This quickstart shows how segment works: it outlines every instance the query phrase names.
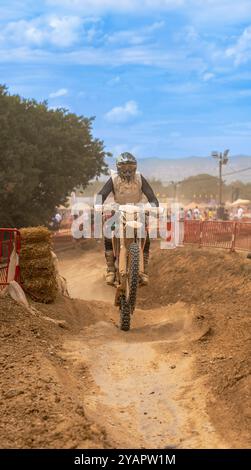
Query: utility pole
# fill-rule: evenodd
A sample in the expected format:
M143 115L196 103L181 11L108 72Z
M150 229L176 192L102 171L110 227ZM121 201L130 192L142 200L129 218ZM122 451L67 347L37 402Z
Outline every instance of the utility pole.
M176 203L177 199L177 184L179 183L175 182L174 183L174 200Z
M219 204L221 207L222 203L222 154L220 154L219 163Z
M180 181L170 181L170 182L173 186L174 192L173 190L174 195L174 197L173 195L174 202L177 202L177 193L178 185L183 182L182 180Z
M228 158L229 150L225 150L222 154L222 152L213 151L211 155L214 158L218 160L219 164L219 206L221 209L222 205L222 188L223 184L222 177L222 166L227 164L228 160Z

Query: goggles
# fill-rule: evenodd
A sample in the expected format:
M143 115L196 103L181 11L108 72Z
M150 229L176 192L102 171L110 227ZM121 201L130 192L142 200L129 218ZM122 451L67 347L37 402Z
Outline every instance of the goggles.
M136 171L136 165L134 164L120 164L119 166L118 164L118 169L121 174L131 174L133 175Z

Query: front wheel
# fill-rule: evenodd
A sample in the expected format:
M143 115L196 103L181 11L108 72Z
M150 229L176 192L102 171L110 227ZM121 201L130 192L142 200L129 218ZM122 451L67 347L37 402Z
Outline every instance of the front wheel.
M124 331L126 331L130 330L130 315L131 311L130 310L130 306L128 303L124 294L123 293L120 297L120 329Z
M140 250L139 246L138 244L134 242L129 247L129 266L128 273L129 279L128 279L129 289L128 304L129 302L131 314L134 310L136 305L137 290L138 286L139 274Z

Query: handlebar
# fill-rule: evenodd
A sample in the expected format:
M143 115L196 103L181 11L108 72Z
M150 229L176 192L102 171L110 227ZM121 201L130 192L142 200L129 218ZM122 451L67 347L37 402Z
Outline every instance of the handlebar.
M155 209L156 209L158 213L162 213L164 212L164 208L160 207L150 206L143 207L145 206L139 206L132 204L128 204L120 205L116 203L108 203L110 204L99 205L95 205L95 210L100 211L118 211L132 213L143 213L141 212L149 213Z

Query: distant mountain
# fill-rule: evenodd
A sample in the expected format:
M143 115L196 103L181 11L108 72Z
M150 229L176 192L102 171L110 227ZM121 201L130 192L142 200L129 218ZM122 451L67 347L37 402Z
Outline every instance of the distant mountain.
M173 181L178 181L188 177L203 173L207 173L211 175L218 176L219 172L217 161L211 157L186 157L188 158L174 159L146 158L142 159L138 159L138 169L146 178L150 179L154 178L166 183ZM223 166L223 175L223 179L228 183L237 180L244 182L251 182L251 156L234 156L229 158L228 164ZM115 169L114 159L106 159L111 169ZM239 171L248 168L250 168L246 171Z

